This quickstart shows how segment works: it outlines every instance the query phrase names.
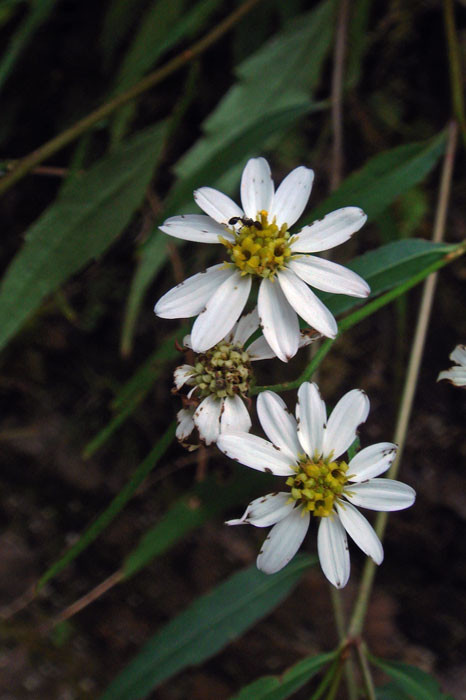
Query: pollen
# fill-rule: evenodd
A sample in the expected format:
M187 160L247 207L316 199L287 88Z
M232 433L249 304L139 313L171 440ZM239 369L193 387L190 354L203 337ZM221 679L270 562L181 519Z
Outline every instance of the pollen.
M252 375L252 369L248 353L241 347L223 341L204 353L199 355L193 370L192 382L197 388L198 396L203 397L213 395L219 398L232 397L236 395L247 396Z
M295 468L296 474L287 478L286 483L291 489L291 500L299 502L304 512L308 511L316 517L327 517L332 514L335 501L339 499L343 493L347 478L348 465L344 462L331 462L323 460L311 461L304 456Z
M256 220L234 217L229 223L235 225L227 230L234 235L234 242L221 237L220 241L228 250L232 263L240 270L242 275L248 274L266 278L273 279L277 271L284 268L286 263L291 256L291 235L287 229L287 224L283 224L280 228L275 222L275 216L270 223L267 211L263 210L258 212Z

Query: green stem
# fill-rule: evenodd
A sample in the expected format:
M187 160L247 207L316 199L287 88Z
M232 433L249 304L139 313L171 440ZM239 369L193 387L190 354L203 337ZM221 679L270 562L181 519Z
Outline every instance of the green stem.
M312 695L311 700L319 700L337 675L341 675L341 659L339 654L328 669L316 690Z
M361 671L366 694L367 700L376 700L375 688L367 656L367 647L364 641L362 640L356 644L356 653Z
M398 473L404 448L424 346L431 311L437 276L433 275L425 283L406 376L395 433L394 441L399 447L396 458L387 474L387 478L395 479ZM436 242L443 240L452 177L457 136L457 124L451 123L449 129L449 134L442 172L437 208L432 239ZM364 568L356 601L350 623L348 633L350 638L357 637L361 634L375 575L376 566L371 559L367 559ZM381 541L384 535L388 520L388 515L385 511L377 514L374 528ZM460 255L465 252L465 241L456 250Z
M107 117L118 108L134 99L156 85L204 52L217 41L261 0L247 0L203 38L156 70L151 73L127 90L105 103L95 110L19 161L10 173L0 180L0 194L7 190L40 163L47 159L103 119Z
M453 0L444 0L444 19L447 42L452 103L453 113L459 124L461 129L464 144L466 147L466 121L463 86L463 77L461 52L456 29Z
M339 322L339 332L335 339L326 339L314 357L309 364L297 379L287 382L272 385L256 386L251 389L251 394L255 395L266 390L272 390L278 392L290 390L298 388L304 381L308 381L329 351L333 344L343 333L405 293L424 280L430 275L463 255L466 251L466 240L453 250L412 277L406 282L368 303Z

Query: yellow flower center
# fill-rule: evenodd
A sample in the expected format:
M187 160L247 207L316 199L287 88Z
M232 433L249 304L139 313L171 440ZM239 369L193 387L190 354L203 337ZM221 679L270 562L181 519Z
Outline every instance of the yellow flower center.
M193 380L198 389L198 395L202 398L212 394L218 398L232 397L236 395L247 396L252 373L251 365L248 353L241 347L223 341L198 357L193 372Z
M302 456L298 465L293 467L297 474L286 479L286 483L291 489L291 500L299 502L304 512L308 511L317 517L328 517L332 512L335 501L339 499L347 482L347 475L348 465L344 462L331 462L322 459L313 461L309 460L306 456Z
M284 268L287 261L291 256L291 235L287 229L287 224L283 224L280 229L275 222L275 216L271 223L268 219L268 212L263 210L258 213L256 221L247 218L234 217L228 222L232 227L227 230L234 235L234 242L220 236L220 241L227 249L234 265L240 270L242 275L250 274L266 278L273 279L276 271ZM241 223L240 229L234 227Z

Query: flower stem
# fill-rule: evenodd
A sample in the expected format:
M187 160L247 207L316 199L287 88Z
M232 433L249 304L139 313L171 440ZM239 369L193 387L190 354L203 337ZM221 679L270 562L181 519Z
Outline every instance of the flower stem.
M315 692L313 694L310 700L319 700L327 689L334 679L336 677L341 678L341 660L340 655L338 655L326 672Z
M367 647L364 641L360 640L355 646L356 648L356 652L361 671L365 689L367 700L376 700L375 688L367 656Z
M340 644L342 644L346 637L346 625L342 597L342 592L334 587L333 585L329 584L331 599L338 636ZM352 656L348 655L344 662L345 679L347 687L349 700L357 700L358 693L354 671Z
M108 116L118 108L134 99L156 85L201 54L217 41L257 4L261 0L247 0L235 10L200 40L142 79L126 91L108 101L40 147L18 161L12 171L0 180L0 194L7 190L39 164L71 142L97 123Z
M452 100L453 113L460 126L465 147L466 145L466 120L464 100L463 82L462 59L455 22L455 18L453 0L443 0L445 29L447 41L451 92Z
M295 389L299 387L301 383L310 379L312 375L329 351L335 341L347 330L404 294L436 271L460 257L466 253L466 241L459 244L443 257L430 265L404 283L375 299L340 321L338 334L335 339L326 339L304 371L294 380L272 385L256 386L251 389L251 394L255 395L266 390L272 390L278 392Z
M387 474L387 478L396 478L398 473L404 448L423 351L432 305L436 281L436 276L432 275L426 282L424 286L420 309L412 346L394 439L399 446L397 456ZM432 239L436 242L442 241L444 235L447 211L457 139L457 124L452 122L449 128L448 143L443 165L437 208ZM349 638L358 637L361 633L374 580L376 566L371 559L367 559L361 580L359 592L354 608L348 632ZM385 512L380 512L375 521L375 530L380 539L383 539L389 515Z

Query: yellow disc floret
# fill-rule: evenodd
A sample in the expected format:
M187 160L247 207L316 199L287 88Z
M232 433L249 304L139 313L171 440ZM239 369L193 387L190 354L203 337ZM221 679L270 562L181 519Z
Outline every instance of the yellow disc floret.
M248 353L241 347L225 341L221 342L206 352L198 356L195 366L193 367L191 384L197 387L198 396L203 397L212 395L218 398L232 397L236 395L247 396L252 373L250 359Z
M316 517L326 517L331 515L335 501L342 495L347 479L348 465L344 462L331 462L323 459L312 461L303 456L298 465L294 467L296 474L287 478L286 483L291 489L291 499L300 503L303 512L308 511Z
M221 237L220 240L227 249L234 265L241 271L242 275L249 274L272 279L277 271L283 268L291 255L290 243L291 235L287 229L287 223L278 228L274 218L270 223L268 219L268 212L263 210L258 213L256 220L246 218L234 217L228 223L233 226L227 230L234 235L234 241ZM240 224L240 228L235 228Z

